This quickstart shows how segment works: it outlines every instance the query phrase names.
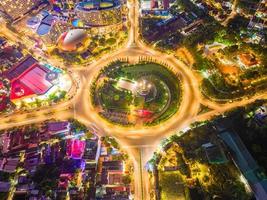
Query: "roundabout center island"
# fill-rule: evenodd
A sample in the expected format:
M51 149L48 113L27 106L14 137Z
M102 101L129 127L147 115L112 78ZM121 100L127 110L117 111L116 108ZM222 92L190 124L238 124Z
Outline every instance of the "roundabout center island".
M178 76L165 66L156 63L148 62L141 62L134 64L130 64L126 62L122 62L118 61L110 64L102 69L97 76L94 81L91 88L91 103L101 117L110 123L123 126L152 126L157 125L167 120L178 111L181 100L182 92L180 80Z

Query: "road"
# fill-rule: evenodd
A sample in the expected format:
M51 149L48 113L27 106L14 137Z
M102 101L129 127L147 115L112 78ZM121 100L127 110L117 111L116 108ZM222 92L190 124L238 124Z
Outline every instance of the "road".
M239 0L234 0L232 4L232 9L230 10L232 10L230 14L228 16L223 22L222 24L223 26L227 26L227 25L231 19L233 19L237 14L237 10L236 12L238 1Z
M140 38L139 29L139 4L137 0L131 0L127 3L129 10L129 14L130 28L128 41L124 47L117 51L106 55L100 59L84 67L73 67L69 69L73 78L77 84L77 88L75 93L71 99L62 103L53 105L48 108L40 108L38 112L30 113L16 113L4 117L0 117L0 130L17 126L40 122L49 119L57 119L62 120L74 117L89 127L93 125L98 127L98 135L110 135L116 138L133 159L135 168L135 199L140 200L150 200L150 194L148 173L144 170L144 166L158 146L162 139L172 134L189 126L192 122L209 119L216 115L223 113L238 106L245 105L261 98L267 98L266 94L259 95L252 98L236 102L224 104L219 104L206 99L201 95L199 81L198 79L187 65L176 59L173 55L169 55L159 52L144 44ZM141 56L143 58L148 58L169 67L176 73L180 75L183 89L182 96L182 101L178 112L172 118L160 125L152 127L122 127L111 124L100 118L98 114L90 102L90 95L89 90L92 82L101 69L112 61L127 57L132 62L137 62ZM201 103L213 110L203 114L198 114ZM5 30L5 35L14 41L19 41L19 37L9 32L9 30ZM55 63L55 61L48 58L48 62ZM61 64L57 62L57 67Z

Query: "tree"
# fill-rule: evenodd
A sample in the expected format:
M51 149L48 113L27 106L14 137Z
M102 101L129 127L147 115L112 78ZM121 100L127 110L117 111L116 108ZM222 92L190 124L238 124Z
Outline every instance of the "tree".
M110 38L106 40L106 43L111 46L112 44L113 46L116 42L116 39L114 38Z
M123 184L125 185L129 185L131 182L131 177L128 175L123 175L122 180Z
M35 182L37 187L43 194L47 194L51 195L53 190L57 189L57 183L60 173L60 171L57 165L55 164L51 164L53 165L42 165L38 166L36 171L34 175L32 176L32 180Z
M88 131L87 133L86 131L86 139L90 139L95 136L94 135L92 132Z

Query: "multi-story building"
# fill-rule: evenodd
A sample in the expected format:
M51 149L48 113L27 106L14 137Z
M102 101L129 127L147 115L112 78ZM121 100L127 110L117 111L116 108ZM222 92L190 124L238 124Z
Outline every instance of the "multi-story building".
M267 1L265 0L261 0L258 4L257 8L254 15L251 18L250 22L248 26L248 28L262 30L265 28L267 28Z
M95 1L87 1L89 2L84 2L78 3L76 7L75 6L75 11L77 15L77 17L83 21L86 25L91 26L105 26L117 24L121 22L122 22L122 17L121 4L117 1L99 1L101 2Z
M163 9L165 10L169 9L169 0L162 0L163 4Z
M0 3L0 11L1 11L7 15L13 20L16 20L22 17L27 13L36 8L42 3L45 1L41 0L15 0L17 1L11 0L1 0Z
M248 29L250 30L254 30L255 33L251 35L251 41L254 43L266 43L266 37L267 19L267 2L266 0L262 0L258 3L257 8L253 16L252 16L248 25Z
M150 8L151 10L155 9L159 9L168 10L170 6L169 5L169 0L160 0L162 1L154 0L150 0Z
M48 34L41 36L42 41L48 46L53 46L57 44L58 40L62 34L70 29L70 27L68 23L65 23L58 21L56 22L55 22L51 28L51 29Z
M49 3L52 5L58 6L59 7L63 10L71 8L75 8L73 7L78 3L82 1L83 0L49 0Z
M150 3L151 10L158 7L158 1L156 0L151 0Z

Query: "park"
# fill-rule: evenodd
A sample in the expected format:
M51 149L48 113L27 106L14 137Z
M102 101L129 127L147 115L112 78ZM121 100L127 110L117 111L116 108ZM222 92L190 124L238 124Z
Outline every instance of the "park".
M95 80L91 90L92 103L98 111L99 115L111 123L126 126L140 125L149 126L156 125L168 119L178 111L179 105L181 98L181 87L179 78L170 70L160 64L149 62L141 62L134 64L130 64L126 62L116 62L110 64L101 70Z

